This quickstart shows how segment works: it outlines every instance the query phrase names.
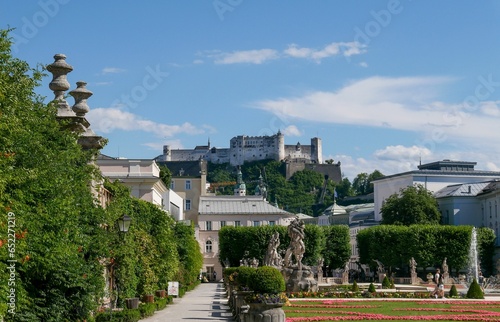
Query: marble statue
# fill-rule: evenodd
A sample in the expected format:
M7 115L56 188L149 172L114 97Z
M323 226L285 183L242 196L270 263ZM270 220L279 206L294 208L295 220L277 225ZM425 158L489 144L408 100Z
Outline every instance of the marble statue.
M290 244L287 250L285 255L284 262L285 267L293 267L292 255L295 259L297 267L300 269L302 268L302 259L305 252L304 235L304 223L297 217L288 225L288 232L290 239Z

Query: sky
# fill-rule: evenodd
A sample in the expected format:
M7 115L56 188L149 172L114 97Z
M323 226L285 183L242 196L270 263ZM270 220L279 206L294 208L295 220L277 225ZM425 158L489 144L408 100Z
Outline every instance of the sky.
M190 149L208 142L217 147L229 147L230 138L239 135L271 135L280 131L285 134L285 144L309 144L312 137L322 138L324 159L340 161L343 175L351 180L358 174L378 170L387 175L417 169L418 164L446 159L477 162L477 170L500 171L500 1L429 0L317 1L212 0L132 1L59 0L17 1L0 0L0 29L12 28L12 54L34 66L51 64L55 54L63 53L74 70L67 76L73 90L77 81L85 81L93 96L87 101L91 111L87 115L93 130L109 140L102 153L116 157L151 159L161 154L163 145ZM49 103L55 95L47 88L52 78L48 72L37 92Z

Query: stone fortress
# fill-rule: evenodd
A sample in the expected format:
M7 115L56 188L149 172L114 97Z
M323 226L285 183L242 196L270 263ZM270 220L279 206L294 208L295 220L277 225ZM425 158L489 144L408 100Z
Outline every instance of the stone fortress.
M285 145L284 140L284 136L279 130L278 133L271 136L251 136L241 135L234 137L230 140L229 148L218 148L210 146L210 140L206 146L197 146L193 149L171 149L169 145L163 146L163 154L155 158L159 161L188 161L205 160L212 163L229 163L234 166L242 165L246 162L250 161L269 160L284 161L312 164L322 164L322 144L321 139L316 137L311 139L311 145L302 145L298 143L295 145Z

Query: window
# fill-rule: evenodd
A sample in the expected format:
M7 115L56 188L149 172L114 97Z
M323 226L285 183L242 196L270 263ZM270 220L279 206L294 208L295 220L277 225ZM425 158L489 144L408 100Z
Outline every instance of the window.
M211 221L207 221L206 224L206 229L207 231L211 231L212 229L212 223Z
M269 226L275 226L275 221L269 221Z
M260 222L258 221L254 221L253 224L254 227L259 227L260 226Z
M185 210L191 210L191 200L187 199L185 201Z
M212 251L212 241L208 240L207 242L206 240L205 247L205 252L207 253L211 253Z
M174 190L175 188L175 181L173 180L171 180L170 187L171 190Z
M191 180L186 180L185 183L185 190L191 190Z
M221 221L220 224L221 228L226 226L226 221Z
M239 221L235 221L234 226L236 227L240 227L241 226L241 222Z

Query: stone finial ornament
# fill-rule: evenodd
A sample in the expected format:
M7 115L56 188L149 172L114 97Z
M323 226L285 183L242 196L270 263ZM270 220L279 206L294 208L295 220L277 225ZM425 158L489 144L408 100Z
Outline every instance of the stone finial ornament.
M54 100L58 102L59 109L58 114L64 114L69 115L73 114L69 108L69 106L64 97L65 92L71 87L67 79L66 75L72 71L73 67L66 62L66 56L63 54L55 54L54 57L54 62L46 67L49 72L53 74L53 78L48 87L54 92L55 96Z
M87 83L83 81L78 81L76 89L69 92L69 94L75 99L75 103L71 109L76 113L77 116L83 116L90 111L89 107L87 104L87 99L94 94L86 88Z

